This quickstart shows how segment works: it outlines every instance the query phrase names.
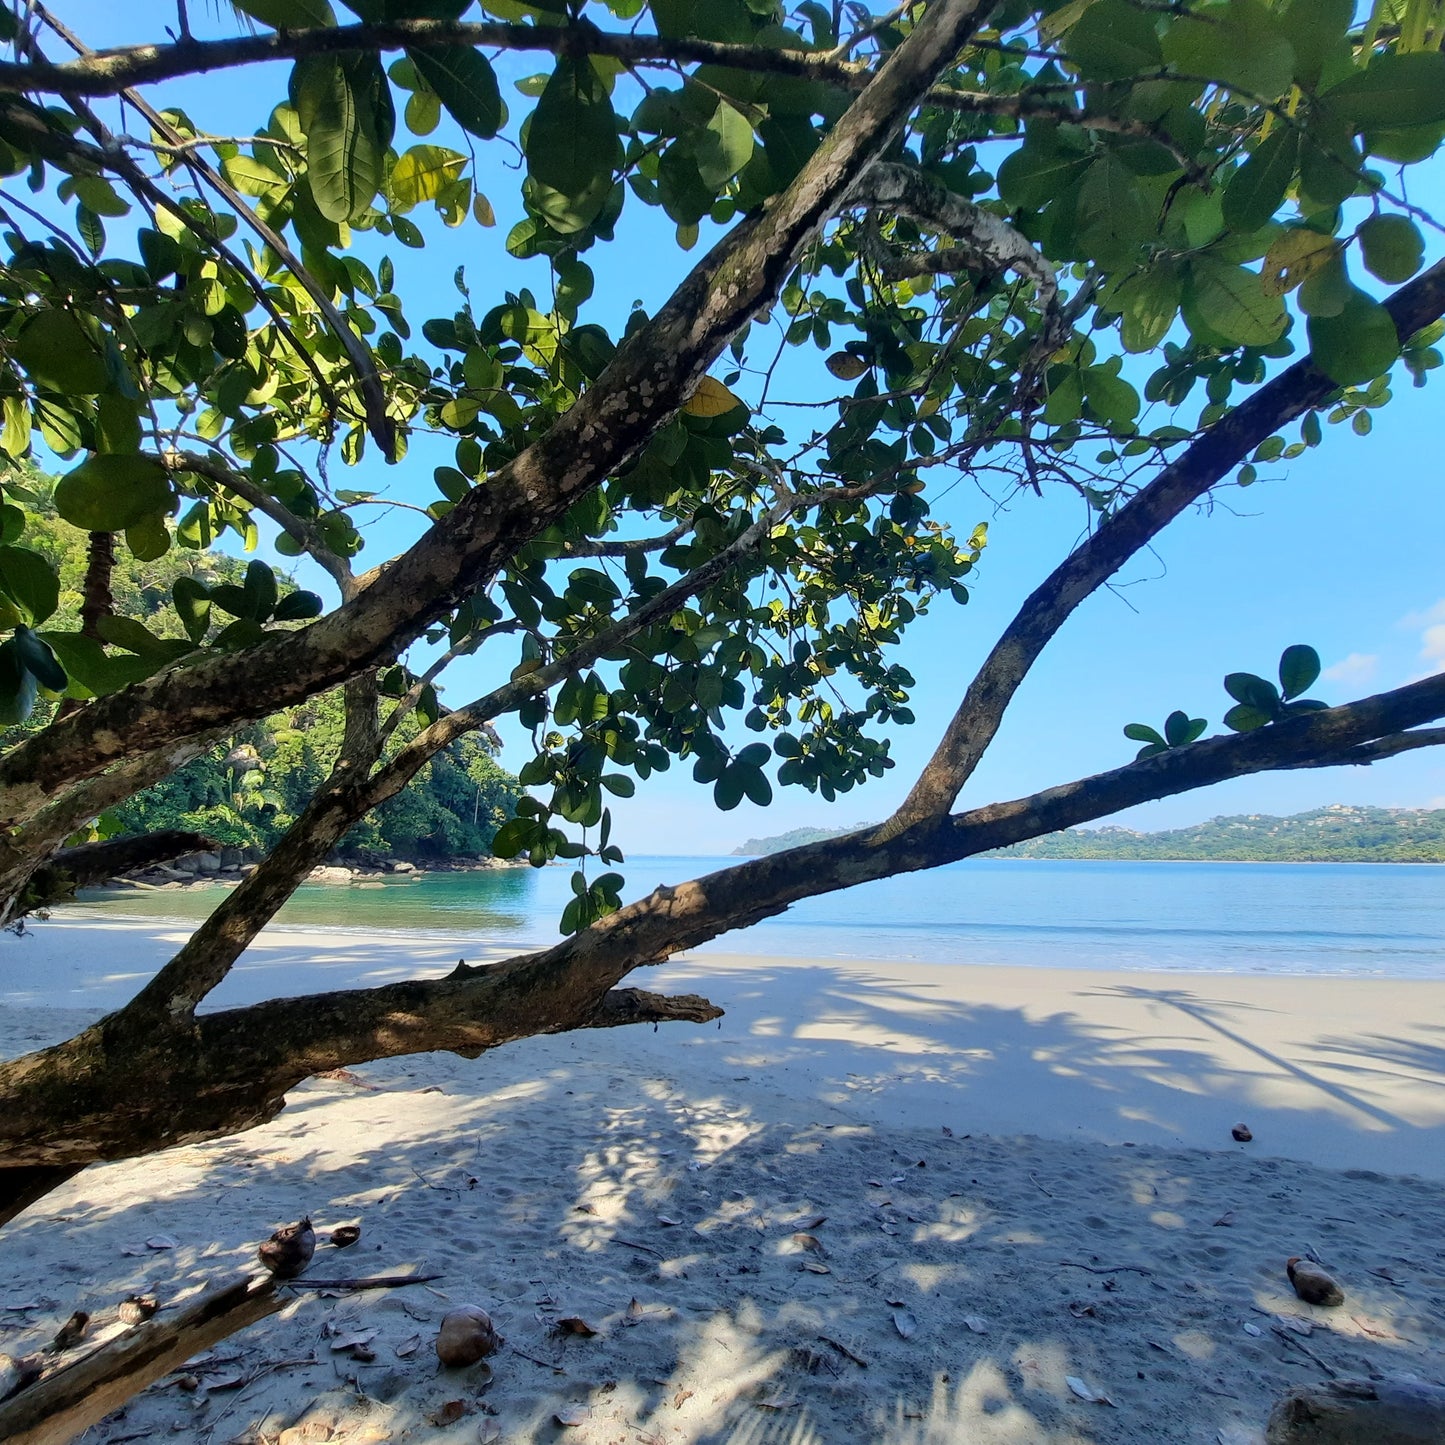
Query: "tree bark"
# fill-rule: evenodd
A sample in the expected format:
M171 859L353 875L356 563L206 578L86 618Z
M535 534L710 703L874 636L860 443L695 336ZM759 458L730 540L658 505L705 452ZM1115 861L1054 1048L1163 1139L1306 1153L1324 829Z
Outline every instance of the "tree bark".
M287 1301L272 1277L241 1277L213 1288L177 1312L143 1322L40 1380L0 1405L0 1438L12 1445L66 1445L142 1389L202 1351L281 1308Z

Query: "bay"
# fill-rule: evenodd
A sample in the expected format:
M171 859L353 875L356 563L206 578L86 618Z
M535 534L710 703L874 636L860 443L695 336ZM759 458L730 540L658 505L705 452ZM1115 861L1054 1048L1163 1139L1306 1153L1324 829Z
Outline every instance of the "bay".
M723 937L697 952L953 964L1417 978L1445 978L1445 866L1392 864L1264 864L972 859L931 871L893 878L799 903L784 915ZM476 955L548 945L558 939L557 921L571 892L569 867L428 874L371 888L304 885L276 920L289 929L448 937ZM93 892L65 911L71 916L166 919L195 924L226 895L220 888L143 893ZM628 898L728 866L734 859L638 856L624 864Z

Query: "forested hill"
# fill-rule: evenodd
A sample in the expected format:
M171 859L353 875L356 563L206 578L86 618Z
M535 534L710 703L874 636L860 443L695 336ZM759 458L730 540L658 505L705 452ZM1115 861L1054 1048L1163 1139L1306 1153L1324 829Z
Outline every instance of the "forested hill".
M204 833L224 846L260 851L272 848L328 772L342 735L343 709L339 692L320 695L250 726L147 791L134 795L101 821L105 832L129 835L173 828ZM490 855L494 832L513 815L521 790L516 780L497 763L483 734L471 734L456 741L428 762L409 786L362 819L343 840L338 851L347 856L401 857L418 861L470 860ZM174 545L160 560L141 565L122 547L110 583L115 614L140 621L161 638L181 635L175 612L167 606L175 579L189 576L209 586L244 583L246 563L215 550ZM59 574L62 591L53 626L77 627L86 557L86 534L51 520L42 498L52 481L36 472L25 477L42 501L28 520L24 543L47 557ZM0 747L45 724L56 705L43 697L27 724L0 730ZM399 724L391 746L397 747L414 737L420 726L414 713ZM282 596L294 589L284 578L278 581Z
M1247 861L1268 862L1445 862L1445 810L1391 809L1337 804L1287 817L1254 814L1218 817L1192 827L1156 832L1141 832L1119 827L1069 830L1002 850L987 856L1045 859ZM750 839L736 852L740 855L766 854L852 830L799 829L773 838Z

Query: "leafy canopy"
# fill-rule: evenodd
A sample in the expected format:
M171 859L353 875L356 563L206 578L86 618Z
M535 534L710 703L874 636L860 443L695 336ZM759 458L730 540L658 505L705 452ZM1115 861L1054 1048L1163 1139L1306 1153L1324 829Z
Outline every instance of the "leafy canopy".
M1424 266L1428 228L1402 174L1435 155L1445 134L1445 63L1436 8L1420 0L1383 0L1359 27L1351 0L1003 0L785 286L778 305L735 336L721 366L627 464L530 538L428 635L434 649L488 653L521 679L600 641L597 659L512 702L537 744L520 777L532 791L495 839L499 852L618 860L606 799L680 762L727 808L798 785L832 798L889 768L888 727L909 722L913 678L889 656L907 626L941 596L963 604L987 534L955 535L932 503L960 473L1004 490L1071 487L1098 520L1117 512L1143 476L1221 418L1283 361L1308 349L1336 388L1324 416L1365 432L1401 360L1419 383L1440 361L1436 327L1401 341L1380 296ZM49 694L83 700L303 623L323 605L254 562L239 582L173 581L166 625L113 625L96 640L55 622L57 577L32 528L39 503L23 469L31 456L65 461L52 506L79 533L112 532L141 567L230 541L319 558L346 590L368 508L401 500L439 519L541 436L605 371L641 311L619 324L593 290L597 248L630 244L639 211L661 212L682 249L758 213L791 182L910 24L908 17L778 0L492 0L350 0L351 16L322 1L238 0L260 39L238 24L213 45L275 43L292 64L285 94L259 95L255 138L210 135L203 118L158 108L138 140L106 129L104 98L0 96L0 450L9 461L0 520L0 713L14 721ZM418 319L397 289L396 248L424 249L436 227L492 226L503 215L513 267L477 292L459 271L454 313ZM1279 685L1234 674L1232 727L1258 726L1301 708L1302 655L1292 648ZM1293 437L1270 437L1238 473L1239 485L1322 440L1314 410ZM440 714L432 679L402 662L385 683L429 721ZM616 905L617 875L578 881L573 927ZM620 618L694 577L667 615L608 644ZM1130 725L1147 750L1188 745L1203 725L1177 712L1160 732ZM781 396L779 354L819 353L802 395ZM504 51L536 56L537 73L504 88L495 62ZM68 216L58 231L23 197L28 189ZM353 47L319 43L340 25L359 25ZM177 45L165 63L182 74L196 49ZM5 19L19 61L34 43ZM516 178L490 157L521 150ZM367 487L336 485L364 463Z

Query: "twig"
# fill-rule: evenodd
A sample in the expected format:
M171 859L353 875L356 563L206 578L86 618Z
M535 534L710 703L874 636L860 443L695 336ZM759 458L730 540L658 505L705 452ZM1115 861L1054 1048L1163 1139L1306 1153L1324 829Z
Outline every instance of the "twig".
M565 1369L554 1362L545 1360L531 1354L512 1343L509 1348L516 1354L541 1367L549 1369L560 1375L566 1375Z
M281 1281L283 1287L316 1289L320 1290L331 1289L359 1291L370 1289L399 1287L412 1284L425 1284L445 1277L439 1273L422 1274L414 1273L363 1277L323 1278L300 1278Z
M1105 1267L1097 1267L1065 1260L1059 1262L1061 1267L1078 1268L1097 1275L1103 1275L1126 1271L1139 1273L1148 1276L1153 1272L1145 1267L1130 1265L1121 1265Z
M618 1236L613 1236L612 1242L637 1250L645 1252L658 1258L664 1258L663 1253L647 1245L631 1241Z
M826 1334L819 1334L817 1337L819 1341L831 1347L862 1368L868 1368L868 1361L836 1339Z
M1338 1372L1330 1366L1308 1347L1304 1345L1294 1332L1275 1323L1272 1327L1274 1332L1280 1339L1299 1350L1304 1354L1331 1378L1338 1378Z
M1034 1172L1030 1170L1029 1178L1042 1193L1051 1198L1056 1197L1039 1180Z

